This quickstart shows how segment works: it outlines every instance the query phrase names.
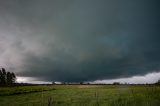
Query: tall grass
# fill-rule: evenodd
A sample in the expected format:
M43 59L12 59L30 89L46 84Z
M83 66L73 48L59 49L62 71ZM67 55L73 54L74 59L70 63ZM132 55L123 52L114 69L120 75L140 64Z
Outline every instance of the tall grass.
M10 93L11 95L5 95L1 92L0 93L0 106L51 106L159 106L160 102L160 87L158 86L124 86L118 85L100 85L96 86L90 85L89 86L83 85L55 85L53 86L39 86L41 87L35 86L21 87L17 90L23 89L28 90L32 88L32 90L35 89L41 89L41 91L34 93L31 92L18 95L16 94L12 95L13 93ZM6 90L10 89L10 92L12 91L14 92L16 88L0 88L0 92L1 91L8 92L4 90ZM43 89L49 89L49 91L45 90ZM55 90L50 90L50 89L54 89Z

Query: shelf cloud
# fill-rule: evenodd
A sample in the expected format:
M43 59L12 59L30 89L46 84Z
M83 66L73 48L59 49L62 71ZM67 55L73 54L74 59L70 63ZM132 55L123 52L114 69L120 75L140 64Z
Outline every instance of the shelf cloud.
M89 83L96 84L112 84L118 82L116 83L127 84L153 84L157 82L159 79L160 81L160 72L152 72L154 73L150 73L142 76L134 76L126 78L113 79L105 80L97 80Z
M122 78L140 75L156 72L152 70L160 70L160 32L159 28L160 24L160 9L158 0L120 0L79 0L49 0L45 1L41 0L28 0L30 1L18 0L14 1L10 0L2 0L0 3L0 66L4 67L8 70L16 73L16 75L23 77L33 77L45 81L68 81L72 82L81 81L94 81L96 80Z

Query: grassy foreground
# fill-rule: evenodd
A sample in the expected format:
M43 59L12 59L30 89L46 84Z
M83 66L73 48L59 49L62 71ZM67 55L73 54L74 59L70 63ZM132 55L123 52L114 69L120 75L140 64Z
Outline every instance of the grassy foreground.
M160 86L149 86L141 85L137 86L113 85L54 85L50 86L30 86L10 87L0 87L0 106L47 106L51 104L50 106L160 106Z

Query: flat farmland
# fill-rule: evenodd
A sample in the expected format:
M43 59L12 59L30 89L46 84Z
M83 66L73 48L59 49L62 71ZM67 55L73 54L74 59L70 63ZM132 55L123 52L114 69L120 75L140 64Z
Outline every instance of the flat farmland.
M37 86L26 86L6 87L0 87L0 106L160 106L160 86L150 85L47 85L39 85Z

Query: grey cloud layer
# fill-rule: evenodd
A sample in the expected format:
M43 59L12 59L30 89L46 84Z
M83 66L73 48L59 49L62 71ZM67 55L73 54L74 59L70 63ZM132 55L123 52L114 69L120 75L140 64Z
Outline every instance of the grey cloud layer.
M2 66L9 67L8 69L16 72L20 76L27 76L36 77L48 81L81 81L102 79L117 78L141 74L145 74L160 69L160 55L159 18L159 0L143 0L139 1L125 0L120 1L118 0L89 0L85 1L71 0L66 1L50 0L45 1L39 0L31 0L27 1L21 0L11 1L7 1L1 1L0 6L0 47L0 62Z

